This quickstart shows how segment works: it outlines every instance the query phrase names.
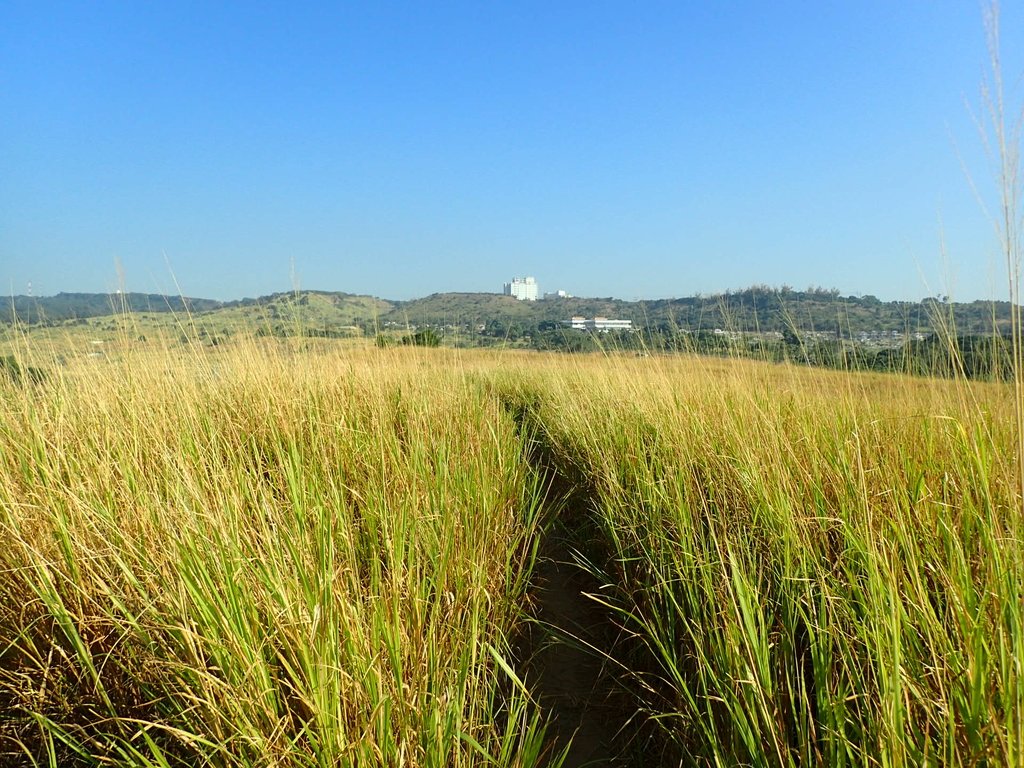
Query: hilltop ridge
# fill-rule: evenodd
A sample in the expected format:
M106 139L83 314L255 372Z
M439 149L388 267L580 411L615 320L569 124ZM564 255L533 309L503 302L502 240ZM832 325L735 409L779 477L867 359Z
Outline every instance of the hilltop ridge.
M139 293L61 293L51 297L12 296L0 317L4 323L53 326L127 313L186 313L193 318L273 326L292 322L327 331L344 327L371 333L391 327L433 327L455 331L515 336L553 329L572 316L605 316L631 320L635 328L684 330L694 332L715 330L745 332L780 333L793 328L848 337L872 333L931 333L939 323L963 333L988 333L1009 328L1010 302L950 302L941 297L916 301L882 301L872 296L843 296L836 290L813 289L799 291L784 287L756 286L739 291L670 299L629 301L612 297L577 297L524 301L500 294L475 292L444 292L404 301L335 291L300 290L230 301Z

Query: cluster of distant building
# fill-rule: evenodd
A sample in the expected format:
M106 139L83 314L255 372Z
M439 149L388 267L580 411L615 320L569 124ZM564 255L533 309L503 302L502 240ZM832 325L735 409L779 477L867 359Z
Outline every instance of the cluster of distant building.
M519 300L528 301L537 301L541 296L539 286L534 277L528 276L523 278L517 277L513 278L511 282L504 283L503 290L504 295L511 296ZM571 294L562 289L542 295L544 299L573 298Z
M629 320L611 319L603 317L596 317L589 319L579 316L574 316L570 319L561 322L574 330L604 332L615 330L632 330L632 322ZM540 296L539 285L533 275L524 277L515 277L509 282L503 284L503 295L511 296L521 301L537 301ZM561 299L572 298L571 294L563 290L559 290L543 295L544 299Z
M524 278L514 277L512 281L504 284L503 293L522 301L536 301L539 297L539 286L534 277L528 276Z

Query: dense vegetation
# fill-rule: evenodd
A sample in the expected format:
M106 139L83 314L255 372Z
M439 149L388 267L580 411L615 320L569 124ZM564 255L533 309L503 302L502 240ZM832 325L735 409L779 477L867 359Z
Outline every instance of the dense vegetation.
M51 337L77 329L90 334L91 344L119 341L129 333L140 339L171 334L187 345L197 340L214 346L237 334L279 338L340 339L376 338L378 345L409 344L423 346L527 348L542 351L578 352L626 351L641 354L684 352L855 370L869 370L991 379L1009 377L1009 303L956 304L937 299L918 303L878 301L872 297L840 297L837 291L772 289L763 286L721 296L637 303L605 299L561 298L529 303L494 294L440 294L409 302L389 302L369 297L318 291L288 293L224 303L185 299L164 302L162 297L65 295L36 301L35 314L49 319L19 327L52 330ZM569 329L563 321L571 315L613 316L634 321L634 331L595 334ZM68 313L102 311L107 314L59 320ZM144 302L152 311L133 313L128 309ZM120 307L111 315L111 299L120 300ZM163 311L152 310L158 299L163 300Z
M610 298L602 299L573 298L526 302L489 294L439 294L399 305L382 319L419 324L467 327L484 324L486 335L512 339L557 327L560 322L574 315L611 317L632 320L634 327L660 332L721 330L731 332L782 333L796 328L808 333L828 333L840 338L854 338L863 333L910 334L933 331L937 327L954 327L961 333L1007 332L1011 308L1008 302L951 302L945 297L924 300L883 302L872 296L841 296L837 290L811 289L799 291L784 287L759 286L718 295L629 302Z
M30 324L44 324L109 315L124 312L194 312L209 311L223 306L222 302L206 299L127 292L106 294L86 293L61 293L51 297L15 296L6 302L6 312L2 313L2 322L11 323L15 318L20 322Z
M603 584L589 596L621 640L601 648L631 730L647 734L639 764L732 765L1020 765L1024 759L1024 550L1021 543L1021 481L1011 385L837 371L686 354L570 356L365 346L248 336L214 346L137 341L99 355L50 350L26 336L14 343L17 370L46 369L37 380L0 378L0 660L0 759L14 765L557 765L563 744L544 734L547 718L518 638L533 611L535 553L564 497L574 499L572 560Z
M627 301L610 298L564 298L525 303L504 295L480 293L448 293L402 302L336 292L302 291L229 302L142 294L64 294L41 298L16 296L2 320L9 323L15 316L23 323L55 323L128 312L180 313L185 310L214 325L219 317L234 320L245 318L250 326L263 324L285 335L298 321L306 329L326 329L356 326L369 336L386 329L428 326L464 337L480 336L509 341L557 329L573 315L612 317L631 320L635 327L651 334L721 330L731 332L781 333L794 329L852 339L862 334L929 333L940 327L967 334L1007 333L1011 306L1006 302L949 302L946 298L884 302L872 296L841 296L837 290L809 289L805 291L759 286L718 295L644 301Z
M510 380L555 465L588 491L595 534L587 565L607 588L598 597L635 641L615 655L632 679L638 706L662 731L668 764L723 765L1019 765L1024 758L1024 616L1020 609L1024 580L1019 473L1011 391L1005 387L945 387L929 381L751 366L732 361L677 365L610 359L600 366L587 364L554 380L548 370Z
M439 373L420 379L421 359L394 367L383 361L294 358L251 346L214 360L150 353L99 367L71 365L40 388L0 390L0 525L5 543L0 565L0 751L6 764L53 754L58 764L305 764L455 765L493 758L505 765L528 765L541 747L535 712L501 667L523 596L539 490L508 419L462 375Z

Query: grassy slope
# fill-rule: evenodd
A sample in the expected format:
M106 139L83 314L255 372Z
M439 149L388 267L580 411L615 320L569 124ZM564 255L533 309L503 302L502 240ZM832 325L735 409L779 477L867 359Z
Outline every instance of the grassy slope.
M931 331L935 326L954 327L961 333L990 333L995 326L1003 333L1008 331L1009 305L1005 302L942 303L935 300L920 302L882 302L872 297L842 297L827 291L782 291L762 287L716 296L630 302L609 298L579 298L524 302L493 293L441 293L410 301L394 302L367 296L318 291L303 291L224 303L189 298L195 316L213 333L225 333L244 327L273 327L299 320L310 327L329 328L367 324L420 325L479 324L491 321L528 324L565 320L574 315L615 317L632 320L636 325L670 325L691 330L714 329L780 331L791 328L801 331L841 331L845 334ZM41 312L52 320L93 317L109 326L112 305L120 312L107 295L83 294L29 300L25 297L14 297L21 320L35 321ZM172 327L183 314L180 300L172 298L170 307L158 297L134 295L131 305L135 313L152 317Z
M493 758L500 765L530 765L540 746L531 708L496 661L519 613L537 490L509 421L456 366L446 373L425 358L295 356L273 342L210 352L130 350L115 358L74 360L35 390L0 384L0 568L7 574L0 587L0 749L11 762L22 748L40 758L53 748L60 764L162 765L164 760L220 765L471 765Z
M255 327L271 327L276 326L305 329L337 329L373 321L389 312L393 306L391 302L367 296L308 291L295 294L280 294L264 299L197 315L196 321L199 326L215 328L219 325L236 330Z
M344 759L379 764L442 765L482 762L476 743L503 765L531 763L540 747L530 708L486 649L510 633L522 602L536 486L503 403L519 402L558 466L587 492L606 556L591 565L608 587L601 598L637 642L618 662L636 674L637 707L692 764L1018 765L1024 748L1024 623L1020 610L1024 569L1011 388L692 358L499 356L445 351L355 350L334 344L312 353L285 339L208 348L130 346L99 358L73 357L41 387L0 386L0 521L6 542L0 621L0 732L38 748L63 728L86 750L127 764L156 760L157 749L226 765L256 764L268 753L281 765L327 765Z
M574 315L615 317L622 316L631 316L636 308L632 303L619 300L574 298L531 302L520 301L510 296L486 293L439 293L424 298L398 303L392 311L382 318L398 323L429 324L485 323L490 320L538 322L544 320L564 320Z
M1024 573L1011 386L948 384L886 376L850 375L753 364L613 358L603 361L579 360L553 380L548 372L515 381L562 470L589 488L608 559L593 566L602 583L612 585L604 598L644 651L620 660L636 669L640 706L659 722L665 739L696 764L799 765L1018 765L1024 762L1024 616L1020 610Z
M174 312L154 312L118 313L68 321L56 326L23 326L17 329L0 325L0 354L10 354L20 346L30 345L42 351L58 350L61 355L108 354L111 350L150 344L177 344L183 340L211 344L214 339L223 341L234 336L248 336L258 332L278 332L287 335L303 332L325 331L356 336L362 334L355 324L370 322L391 310L393 304L373 297L317 292L304 292L298 295L282 294L194 313Z

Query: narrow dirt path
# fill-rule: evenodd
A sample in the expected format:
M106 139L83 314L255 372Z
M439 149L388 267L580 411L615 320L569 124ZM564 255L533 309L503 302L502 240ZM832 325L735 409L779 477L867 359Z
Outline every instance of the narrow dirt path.
M557 753L572 740L564 766L571 768L624 765L616 756L618 737L629 714L621 712L621 701L600 651L606 651L614 638L608 619L601 607L586 595L598 591L598 583L573 561L573 548L562 531L553 531L543 543L534 573L533 597L537 624L532 636L533 654L527 665L527 675L543 711L554 720L549 731Z
M530 462L548 485L542 516L546 522L531 578L530 593L532 620L521 640L518 669L540 705L543 716L549 719L550 755L557 755L567 749L564 768L619 768L652 764L637 741L639 722L635 697L628 693L616 675L621 669L604 654L612 655L620 632L608 609L588 595L600 595L601 583L577 561L577 552L593 556L591 499L575 480L561 472L549 447L538 439L529 408L514 400L504 403L525 442Z

